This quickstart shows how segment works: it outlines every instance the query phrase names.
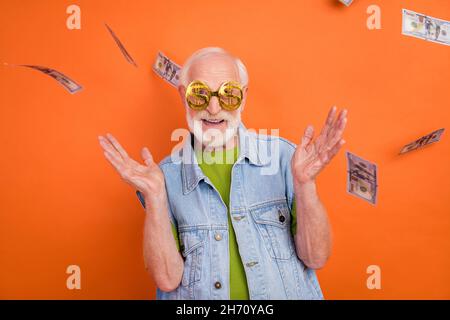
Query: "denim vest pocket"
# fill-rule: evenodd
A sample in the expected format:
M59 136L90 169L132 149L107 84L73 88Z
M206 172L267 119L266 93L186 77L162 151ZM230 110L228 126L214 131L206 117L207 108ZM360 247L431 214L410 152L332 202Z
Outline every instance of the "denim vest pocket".
M206 230L191 230L187 231L180 231L179 233L181 244L180 248L182 255L184 259L184 270L181 284L184 286L188 286L192 285L196 282L200 281L201 277L202 269L202 264L205 240L206 234Z
M256 205L250 208L250 212L257 226L257 228L272 258L276 259L287 260L291 258L295 251L295 249L290 229L291 217L286 199L279 199Z

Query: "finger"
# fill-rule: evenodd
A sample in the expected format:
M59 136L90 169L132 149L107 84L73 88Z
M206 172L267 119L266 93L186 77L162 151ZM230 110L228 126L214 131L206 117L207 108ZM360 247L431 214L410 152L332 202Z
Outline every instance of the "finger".
M335 144L329 152L328 155L329 160L330 160L336 156L336 155L342 147L346 142L345 140L341 139Z
M104 152L108 153L111 157L112 158L116 160L116 161L122 165L124 164L124 161L118 152L114 149L112 150L104 150Z
M114 147L124 159L128 158L129 157L127 153L117 140L115 137L108 133L107 135L106 135L108 139L112 144Z
M144 163L148 166L154 163L153 158L150 152L147 147L146 147L142 149L141 154L142 158L144 159Z
M330 149L341 139L346 127L347 123L347 119L344 114L344 116L339 123L338 125L337 123L337 127L333 132L328 139L327 144L328 149Z
M321 135L323 135L325 137L327 136L332 125L334 121L337 110L337 106L333 106L330 110L327 117L324 127L322 128Z
M327 117L326 121L323 127L322 128L321 132L317 139L315 143L318 150L322 150L323 148L326 144L327 136L328 136L333 124L337 110L336 106L333 106L330 110Z
M340 113L337 119L333 125L329 133L324 142L324 147L329 150L341 137L342 134L346 124L346 118L347 110L343 109Z
M302 148L306 148L311 142L314 136L314 128L312 125L308 125L306 129L302 138L301 145Z
M345 108L344 110L342 110L337 118L337 119L330 129L328 136L333 136L335 133L339 128L342 124L342 123L346 117L348 112Z
M104 151L108 151L111 154L113 154L117 156L117 157L121 157L121 156L118 152L113 146L109 140L101 136L99 136L99 142L102 147Z
M122 174L122 169L123 167L121 161L120 161L114 156L109 153L110 152L105 151L104 154L105 156L111 164L119 173L120 174Z

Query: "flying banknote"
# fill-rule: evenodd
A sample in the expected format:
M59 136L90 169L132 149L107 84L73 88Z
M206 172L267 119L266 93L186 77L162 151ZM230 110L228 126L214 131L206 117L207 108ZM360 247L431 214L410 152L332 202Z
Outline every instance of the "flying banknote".
M377 165L372 163L357 156L349 152L346 153L347 158L348 172L347 187L347 191L351 194L363 199L374 205L377 203L377 193L378 189L377 172Z
M173 86L178 88L181 67L172 61L166 56L163 53L159 52L156 58L155 62L153 66L153 71L162 78Z
M440 141L442 135L445 130L444 128L437 130L425 136L424 136L417 140L403 147L401 151L400 150L400 154L403 154L423 147L430 144Z
M137 67L137 64L125 48L124 46L112 29L106 24L105 25L106 27L118 46L126 60L131 64Z
M403 9L402 32L403 35L419 38L424 40L442 44L446 45L450 45L450 23L447 21L432 17L431 17L405 9Z
M60 72L54 69L46 67L34 65L14 65L6 63L3 64L7 66L11 66L15 67L16 66L30 68L38 71L49 76L55 80L65 88L69 93L74 94L82 90L83 88L82 86L67 76Z
M339 1L347 6L350 6L352 4L353 0L339 0Z

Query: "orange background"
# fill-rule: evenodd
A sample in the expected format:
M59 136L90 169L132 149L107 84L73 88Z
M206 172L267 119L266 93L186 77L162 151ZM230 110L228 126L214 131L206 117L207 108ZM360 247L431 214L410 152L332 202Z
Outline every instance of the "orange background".
M335 242L333 254L327 266L318 273L325 297L329 299L450 298L450 165L450 142L447 131L440 143L403 156L397 155L402 146L441 127L450 128L450 47L401 35L401 7L450 21L450 2L446 0L375 1L357 0L348 8L334 0L294 1L138 1L86 1L0 1L0 62L49 66L67 74L86 88L81 92L71 96L51 78L27 68L0 66L0 175L0 298L79 299L109 298L154 299L154 284L145 272L142 255L142 235L144 212L133 190L121 180L104 158L97 140L98 135L112 132L133 157L139 159L142 146L148 146L158 162L177 144L170 141L172 129L186 127L184 110L175 90L151 72L151 66L159 49L181 65L194 50L208 46L222 46L246 62L250 76L250 95L242 118L248 128L279 128L282 136L298 143L306 125L311 123L320 128L329 109L333 104L349 110L346 149L379 165L379 203L376 207L346 193L346 164L343 150L319 177L319 190L332 222ZM127 63L104 26L105 21L115 31L140 67L136 68ZM66 267L71 264L80 265L82 289L70 291L66 287ZM367 6L377 3L381 8L382 30L366 29ZM382 290L368 290L366 268L373 264L382 267ZM82 30L68 30L66 9L71 3L81 6Z

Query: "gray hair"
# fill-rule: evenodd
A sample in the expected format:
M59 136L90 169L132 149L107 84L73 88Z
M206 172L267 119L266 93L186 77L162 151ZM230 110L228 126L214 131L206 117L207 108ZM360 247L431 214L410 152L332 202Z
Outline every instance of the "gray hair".
M195 62L199 59L218 53L232 56L225 50L221 48L217 47L208 47L199 50L195 52L188 58L183 66L180 74L180 78L179 85L183 85L186 86L187 84L189 70L194 62ZM231 56L234 58L239 75L240 80L242 85L244 86L248 85L248 75L247 70L243 62L238 58Z

